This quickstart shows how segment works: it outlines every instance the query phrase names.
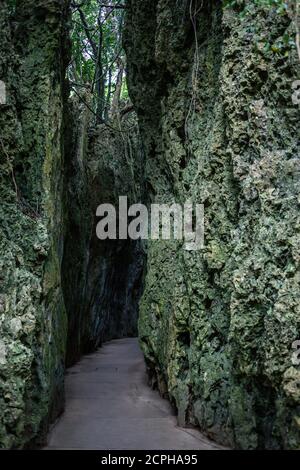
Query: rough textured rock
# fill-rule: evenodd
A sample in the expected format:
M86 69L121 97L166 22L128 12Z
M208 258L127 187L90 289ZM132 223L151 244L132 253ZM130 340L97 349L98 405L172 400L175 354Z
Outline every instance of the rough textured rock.
M135 119L129 118L122 123L122 133L118 129L118 123L111 127L103 125L93 127L89 110L83 105L79 114L76 101L70 111L71 142L66 167L67 171L66 200L68 215L63 266L63 279L65 299L69 320L67 358L67 364L72 364L84 353L92 351L107 340L137 335L138 304L141 293L143 268L145 255L141 243L128 240L112 240L100 241L96 235L96 224L100 219L96 217L96 209L100 204L109 203L118 208L119 196L127 196L129 205L140 198L141 152ZM89 101L88 95L82 99Z
M1 221L0 226L0 448L23 448L42 444L49 425L64 409L64 378L65 366L77 360L82 352L91 352L105 340L137 335L138 301L140 297L144 252L140 242L100 242L96 237L96 209L99 204L107 202L116 203L119 195L128 195L130 201L139 200L141 155L136 123L127 115L129 132L115 131L104 126L90 128L91 118L87 109L72 100L68 103L69 91L64 80L69 54L68 34L69 2L58 0L17 2L14 10L11 6L14 2L1 2L0 25L0 37L3 53L0 57L0 80L6 83L8 103L0 105L0 166Z
M292 365L292 342L300 338L299 267L299 106L293 105L291 88L299 70L296 48L282 39L295 37L290 17L276 13L276 9L247 3L247 16L232 9L223 10L220 1L127 0L128 7L125 43L129 67L129 90L138 114L146 158L145 181L149 202L183 202L188 199L205 205L205 250L187 253L179 242L150 242L146 278L139 325L140 340L153 382L177 406L180 423L192 423L220 442L243 449L266 448L298 448L300 444L300 368Z
M90 127L88 111L66 111L65 70L69 47L66 43L69 2L60 0L17 1L15 12L10 11L14 2L1 2L0 21L0 79L7 85L7 103L0 105L0 435L0 448L31 447L42 441L49 423L62 411L65 355L69 364L107 339L136 334L137 302L140 296L144 253L142 245L126 241L98 242L95 233L95 208L102 203L116 203L119 195L129 195L129 202L183 202L188 199L205 204L206 242L204 250L187 253L179 242L149 242L148 268L139 327L140 338L152 381L177 406L180 423L195 424L219 442L240 448L299 448L300 369L291 363L293 341L300 338L299 291L299 107L292 102L292 82L298 78L298 59L291 40L293 27L289 16L250 2L238 2L239 9L223 9L220 0L129 0L125 39L129 68L129 89L138 114L143 146L135 131L121 132L102 126Z
M0 195L1 201L0 220L0 448L17 448L27 445L39 435L39 440L43 438L49 420L53 419L63 407L64 358L66 337L66 317L61 287L60 268L62 253L62 187L64 74L65 38L67 1L50 0L18 2L13 16L8 6L11 2L1 2L0 29L1 54L0 59L0 79L7 84L7 103L0 106Z

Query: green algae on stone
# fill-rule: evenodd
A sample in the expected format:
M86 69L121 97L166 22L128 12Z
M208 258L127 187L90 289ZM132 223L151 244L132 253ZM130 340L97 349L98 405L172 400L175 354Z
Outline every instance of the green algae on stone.
M45 2L17 2L13 22L6 2L1 8L0 21L2 55L0 59L0 75L7 85L7 104L1 107L0 163L1 167L0 186L1 203L0 216L0 279L0 342L1 348L0 371L0 448L22 448L33 442L43 442L49 421L57 416L63 406L64 357L66 337L65 314L60 277L63 208L61 203L63 150L61 125L63 102L64 62L62 58L65 36L66 9L68 2L49 1Z
M147 202L183 202L188 199L205 205L205 248L197 252L183 252L181 244L174 248L173 243L149 241L145 288L141 303L139 334L152 382L177 406L180 421L197 425L209 436L227 445L243 449L266 448L299 448L299 398L297 392L298 374L291 370L292 342L300 338L299 301L299 140L299 107L292 103L292 84L299 76L299 65L295 48L292 43L274 53L265 43L277 44L283 36L294 38L294 27L288 14L252 3L243 17L234 9L223 10L219 1L200 2L197 17L191 18L189 3L172 0L127 0L128 9L124 42L128 60L129 93L137 109L145 151L144 179L148 190ZM145 16L149 19L147 29L144 23Z

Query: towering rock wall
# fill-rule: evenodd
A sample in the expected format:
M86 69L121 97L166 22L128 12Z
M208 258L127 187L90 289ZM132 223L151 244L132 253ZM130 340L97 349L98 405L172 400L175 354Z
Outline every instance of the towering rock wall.
M135 334L144 255L140 244L127 241L101 242L95 238L96 207L103 202L117 204L119 195L129 195L129 204L146 195L147 202L203 202L205 206L205 249L187 253L180 242L150 242L146 282L139 328L140 338L153 383L177 406L180 423L194 423L212 437L228 445L243 448L299 448L300 369L291 362L293 340L299 340L299 150L297 143L299 128L299 107L292 102L292 82L298 78L298 60L292 39L294 35L290 17L271 8L256 6L257 2L226 2L240 7L223 10L220 0L129 0L125 41L128 59L130 92L138 113L143 144L143 160L138 135L104 127L91 128L87 109L66 114L65 73L67 57L68 1L57 0L0 2L0 80L6 83L7 95L6 104L0 98L0 448L18 448L42 441L49 423L63 410L63 381L66 351L68 365L109 338Z
M64 360L67 322L62 292L60 268L62 256L63 224L62 191L64 106L64 61L68 56L65 46L66 40L67 12L68 1L49 0L45 1L16 1L16 8L14 13L9 6L15 2L1 2L0 17L0 78L6 85L7 95L6 104L0 105L0 296L0 448L17 448L28 445L39 436L43 438L49 421L63 409Z
M117 121L110 127L103 125L93 126L93 116L83 103L89 101L89 94L81 97L81 105L77 100L73 100L70 107L69 120L71 132L69 136L69 155L66 161L66 175L65 198L67 209L67 222L63 268L63 282L65 301L68 313L68 332L67 365L74 363L82 353L90 352L107 340L137 335L138 303L141 295L142 275L145 255L140 242L127 240L99 240L96 235L96 226L100 219L96 215L97 207L101 204L113 204L117 210L119 203L119 196L128 196L128 205L140 200L141 186L140 182L142 157L136 119L129 116L123 119L121 127Z
M135 122L128 123L131 132L110 129L104 126L93 128L91 115L87 107L73 98L67 103L68 91L64 81L68 56L67 34L69 3L55 0L36 2L17 2L15 9L9 8L10 2L1 5L1 41L0 78L7 86L7 101L0 108L1 127L0 144L1 166L0 192L1 196L0 251L0 447L5 448L30 446L42 443L49 424L64 408L64 364L73 364L83 353L92 351L106 339L137 335L137 308L140 295L143 263L143 250L138 242L99 241L96 237L96 209L99 204L111 202L117 206L119 195L127 195L132 202L139 198L141 154Z
M0 81L5 84L7 95L5 104L2 87L0 91L0 166L0 383L0 448L22 448L42 444L50 423L64 410L64 380L65 366L73 363L84 353L93 351L106 339L137 335L138 300L140 296L144 254L140 242L120 241L99 241L96 236L96 207L102 203L112 203L117 206L119 195L129 196L129 204L140 199L141 152L136 120L127 115L121 123L115 122L115 130L102 125L94 129L89 109L81 102L90 100L88 96L82 96L80 102L73 97L68 101L70 92L65 80L70 48L68 40L69 2L58 0L1 2L0 21Z
M210 436L227 445L245 449L264 448L297 448L300 444L300 368L292 364L292 343L300 338L299 207L299 107L292 102L292 84L299 76L299 66L294 41L294 27L288 14L276 11L276 7L259 7L256 2L234 2L241 7L224 9L221 1L171 0L128 0L125 46L127 51L130 95L137 109L146 157L144 179L149 202L183 202L189 199L205 205L205 249L188 253L179 241L149 242L146 284L141 305L139 333L152 381L177 406L180 423L194 423Z

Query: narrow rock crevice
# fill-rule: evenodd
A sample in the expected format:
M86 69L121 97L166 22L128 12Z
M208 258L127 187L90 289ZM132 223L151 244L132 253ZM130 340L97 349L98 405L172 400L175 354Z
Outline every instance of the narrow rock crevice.
M132 130L132 118L130 122L131 131L126 133L126 122L123 123L123 132L108 128L104 125L92 126L92 117L89 110L75 99L70 106L69 115L69 154L66 164L65 200L67 209L67 219L64 253L62 268L64 296L68 319L67 365L71 365L80 358L81 354L93 351L105 341L112 339L137 336L138 305L141 293L145 251L140 241L122 240L99 240L96 235L96 226L100 219L96 215L97 207L101 204L111 204L118 209L120 196L127 196L129 205L139 200L141 188L141 145L136 121Z
M70 40L71 4L69 0L2 1L0 13L0 130L0 449L32 448L45 445L49 425L63 412L65 404L64 384L66 369L109 340L139 336L149 374L149 381L177 410L179 426L196 426L209 437L226 446L241 449L297 449L300 442L299 410L300 368L292 361L293 345L299 338L299 107L291 97L299 72L293 17L274 2L222 2L218 0L126 0L123 41L127 56L126 112L117 111L107 122L95 110L89 82L75 93L67 76L71 47ZM182 241L99 240L96 235L97 207L104 202L118 207L120 196L128 196L128 203L203 203L205 210L205 247L197 251L185 251ZM114 85L116 100L122 89L120 81ZM137 352L136 340L127 339L128 344ZM125 66L119 57L122 74Z

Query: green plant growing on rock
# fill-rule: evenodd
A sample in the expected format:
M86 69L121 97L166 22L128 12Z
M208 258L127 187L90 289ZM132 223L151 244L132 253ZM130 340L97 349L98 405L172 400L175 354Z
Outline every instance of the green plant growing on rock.
M275 54L280 54L285 56L289 56L290 50L296 48L300 61L300 33L299 24L300 20L299 15L299 0L293 0L286 1L280 0L254 0L250 2L243 0L224 0L223 5L224 9L234 9L238 12L241 19L242 19L254 12L256 7L260 7L269 10L273 9L277 15L288 16L294 25L295 34L295 38L286 32L273 43L265 40L264 47L265 52L271 52Z
M276 8L277 13L282 14L286 13L289 7L290 2L281 0L252 0L251 2L243 0L224 0L223 3L225 8L238 8L241 12L245 13L249 10L254 6L260 6L270 8Z

